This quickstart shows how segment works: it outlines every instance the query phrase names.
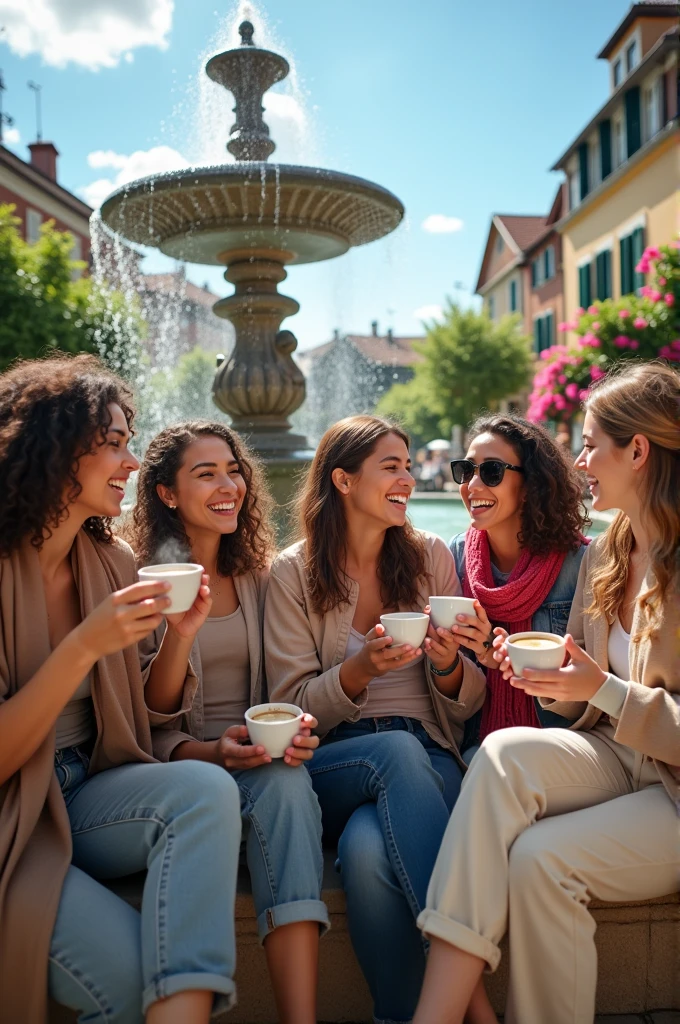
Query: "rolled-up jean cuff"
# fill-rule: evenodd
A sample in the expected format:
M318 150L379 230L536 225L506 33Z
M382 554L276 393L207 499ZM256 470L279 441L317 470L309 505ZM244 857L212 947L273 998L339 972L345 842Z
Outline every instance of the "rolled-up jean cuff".
M163 976L146 987L143 993L142 1009L145 1014L150 1006L156 1002L185 991L212 991L215 995L211 1016L222 1014L236 1005L236 986L233 980L221 975L204 972L195 972Z
M268 909L258 916L257 922L259 942L262 944L268 935L277 928L294 923L305 921L314 921L320 925L320 935L324 935L330 928L330 922L327 907L322 900L300 900L278 905Z
M460 949L486 961L489 969L488 973L493 973L498 967L501 956L500 949L495 944L464 925L431 909L423 910L417 920L417 926L428 936L438 938Z

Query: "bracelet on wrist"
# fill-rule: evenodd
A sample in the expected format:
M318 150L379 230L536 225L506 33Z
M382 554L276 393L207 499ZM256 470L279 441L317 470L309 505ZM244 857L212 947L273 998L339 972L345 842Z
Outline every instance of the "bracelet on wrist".
M449 675L456 670L460 662L460 654L457 652L455 660L449 668L443 669L438 669L434 667L431 660L429 664L430 670L432 674L441 677Z

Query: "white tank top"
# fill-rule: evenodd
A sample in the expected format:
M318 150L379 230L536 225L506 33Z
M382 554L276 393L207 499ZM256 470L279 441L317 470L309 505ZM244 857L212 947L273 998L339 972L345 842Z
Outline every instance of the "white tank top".
M630 634L626 633L621 624L618 615L610 628L608 640L608 658L610 671L620 679L630 680L629 659Z

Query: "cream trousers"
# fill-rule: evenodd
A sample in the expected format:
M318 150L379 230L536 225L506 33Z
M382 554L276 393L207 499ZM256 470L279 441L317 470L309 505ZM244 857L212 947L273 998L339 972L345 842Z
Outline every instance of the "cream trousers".
M492 971L499 965L499 942L509 926L511 980L505 1024L591 1024L594 1017L597 974L594 920L587 907L591 898L614 901L652 898L672 893L679 887L680 835L677 812L651 761L614 741L610 724L588 732L518 727L491 733L474 758L448 825L428 890L427 905L417 921L424 932L486 960Z

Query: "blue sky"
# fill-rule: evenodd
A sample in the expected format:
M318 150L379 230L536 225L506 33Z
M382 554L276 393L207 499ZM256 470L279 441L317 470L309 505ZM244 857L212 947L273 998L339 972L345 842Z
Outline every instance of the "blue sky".
M297 333L301 349L325 342L335 329L366 334L373 318L403 334L420 333L419 311L443 305L447 296L470 303L491 213L546 213L560 178L548 169L603 101L608 91L607 64L594 57L628 9L628 0L421 0L417 5L400 0L258 0L253 13L259 41L294 59L294 77L270 103L269 122L281 161L319 164L372 179L396 193L407 207L407 221L393 236L321 265L294 267L280 290L301 302L301 312L283 324ZM53 0L0 0L0 63L5 79L4 107L16 120L11 145L23 157L35 131L34 97L25 83L30 79L42 85L44 138L53 140L60 152L59 174L62 185L93 201L127 178L222 152L230 123L227 107L200 83L202 62L219 45L226 46L245 3L209 0ZM215 269L190 267L188 276L224 295L231 290ZM210 124L197 131L199 109L212 111ZM152 256L148 269L164 269L169 263ZM423 224L449 228L442 232L427 231Z

